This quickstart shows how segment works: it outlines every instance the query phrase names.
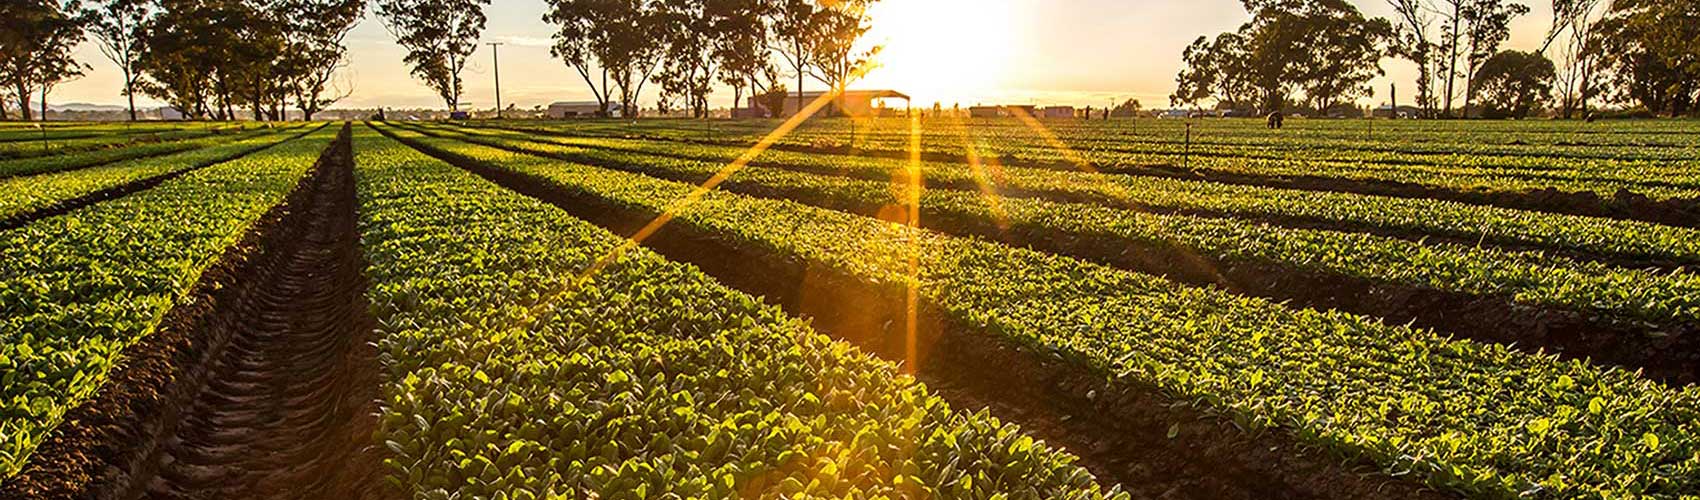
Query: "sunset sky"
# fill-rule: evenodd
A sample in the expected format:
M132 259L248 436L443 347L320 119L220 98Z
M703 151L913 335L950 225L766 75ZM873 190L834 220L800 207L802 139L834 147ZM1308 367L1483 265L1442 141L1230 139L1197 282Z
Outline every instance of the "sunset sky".
M1198 36L1232 30L1248 18L1238 0L884 0L875 7L868 42L883 44L882 66L852 88L892 88L912 95L915 106L992 103L1064 104L1102 106L1113 99L1138 98L1147 108L1166 107L1183 48ZM529 108L555 101L591 98L577 74L549 55L551 26L541 21L545 0L495 0L489 8L485 40L506 43L500 50L503 102ZM371 13L349 36L351 95L335 107L443 107L442 101L407 74L402 51ZM84 78L57 86L48 101L120 104L118 72L89 41L79 48L79 58L94 67ZM467 80L465 100L479 107L493 106L492 68L488 46L478 52L463 77ZM1528 3L1534 12L1515 21L1508 49L1536 49L1550 21L1549 3ZM1413 96L1411 64L1390 59L1382 64L1390 76L1375 81L1376 96L1363 102L1386 102L1388 82L1398 82L1402 102ZM1389 17L1391 11L1383 0L1353 2L1370 17ZM712 96L715 107L730 105L730 90ZM652 89L643 100L645 107L655 105Z

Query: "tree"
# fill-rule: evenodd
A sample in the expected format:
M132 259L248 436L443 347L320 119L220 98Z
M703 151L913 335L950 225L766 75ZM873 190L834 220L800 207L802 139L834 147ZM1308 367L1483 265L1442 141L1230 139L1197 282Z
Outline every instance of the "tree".
M878 46L858 51L857 44L869 29L866 8L877 0L842 0L837 2L823 2L823 7L817 10L813 19L815 39L808 54L809 66L814 68L814 77L828 85L831 91L841 93L846 89L850 81L858 79L872 69L874 59L882 49ZM799 94L799 110L801 105Z
M1172 105L1188 105L1196 107L1202 101L1213 98L1235 110L1251 110L1254 106L1255 95L1257 90L1249 72L1244 63L1250 57L1245 47L1245 38L1238 33L1219 34L1214 40L1201 36L1183 51L1184 66L1177 78L1177 91L1169 97Z
M1110 116L1117 117L1137 117L1142 107L1139 100L1130 98L1119 104L1109 111Z
M460 75L468 58L477 50L477 42L487 20L483 9L491 0L379 0L376 12L386 28L408 52L403 61L411 66L411 73L440 95L451 111L458 110L463 89Z
M548 0L549 8L542 19L557 26L552 53L578 72L590 88L600 104L600 114L605 114L617 88L622 116L636 117L639 109L637 99L647 81L661 62L665 46L657 42L663 33L659 27L664 18L653 0ZM593 69L601 73L601 86L592 77Z
M1528 13L1530 9L1524 5L1503 3L1499 0L1476 0L1468 11L1470 14L1468 36L1469 42L1466 61L1468 72L1464 75L1467 82L1464 98L1465 115L1467 115L1476 94L1475 75L1485 61L1496 53L1501 45L1509 38L1509 23L1514 18Z
M1544 105L1551 95L1555 73L1554 64L1539 52L1503 51L1485 60L1475 75L1472 87L1481 92L1483 104L1482 116L1490 118L1524 118Z
M284 0L276 7L286 25L285 35L287 46L284 64L288 77L283 87L293 99L304 120L311 120L314 115L348 95L353 88L335 88L335 76L346 64L345 38L358 23L364 8L364 0Z
M1557 42L1562 40L1559 55L1563 63L1562 70L1558 72L1556 81L1559 94L1560 114L1563 118L1570 119L1577 110L1586 116L1589 99L1597 89L1595 81L1599 37L1595 27L1603 10L1599 8L1603 0L1554 0L1552 6L1554 14L1552 24L1540 51L1544 53Z
M767 21L774 6L772 0L715 0L726 14L717 19L714 30L719 34L714 44L713 55L719 68L719 77L721 82L734 88L734 108L743 106L743 90L748 87L751 96L758 94L761 87L758 76L774 74L769 51L769 32Z
M215 76L219 71L219 62L228 59L223 50L231 44L229 36L234 30L216 25L219 20L228 17L218 13L218 7L201 1L159 1L159 10L144 27L141 45L143 49L137 60L137 66L141 76L135 86L143 93L163 100L187 117L197 119L222 115L224 110L214 83Z
M770 25L773 35L774 52L778 53L791 67L797 82L796 97L797 107L800 111L805 105L802 94L805 81L813 60L810 56L814 53L814 46L820 39L817 35L821 27L817 20L821 15L813 0L775 0L774 8L770 10ZM784 107L770 109L777 115Z
M1446 20L1444 27L1445 37L1441 45L1446 53L1445 88L1445 114L1452 117L1453 101L1457 95L1454 83L1459 78L1463 78L1467 88L1480 63L1495 53L1509 35L1509 23L1512 18L1528 13L1528 7L1518 4L1508 4L1501 0L1443 0L1447 7L1440 10ZM1465 115L1473 95L1473 89L1466 88L1464 95ZM1459 56L1464 57L1465 71L1459 72Z
M1303 31L1316 35L1307 42L1308 62L1299 73L1299 83L1311 108L1324 113L1340 104L1370 95L1369 80L1384 73L1378 62L1386 55L1382 49L1385 35L1394 31L1391 23L1383 19L1366 19L1354 8L1332 8L1306 18Z
M87 30L98 42L102 54L119 68L123 81L122 95L127 98L129 119L134 122L137 118L135 95L140 74L138 62L143 51L144 29L154 11L152 3L146 0L105 0L93 4L85 16L88 20Z
M46 96L56 84L81 75L86 66L73 58L73 50L84 39L83 30L84 21L75 2L60 2L53 0L21 0L0 4L0 24L7 27L0 31L0 80L18 102L19 115L24 120L32 120L30 97L32 93L40 91L42 120L46 119Z
M658 22L665 51L661 70L656 77L666 95L682 98L694 118L707 117L708 97L715 79L719 59L714 56L718 40L725 35L717 30L720 18L731 13L720 10L730 3L707 0L659 0Z
M1650 112L1679 116L1697 111L1696 102L1700 100L1700 46L1694 42L1700 39L1700 3L1692 0L1614 0L1608 13L1597 25L1600 38L1602 61L1611 73L1611 83L1623 100L1636 100Z
M1179 103L1194 103L1210 97L1237 109L1249 109L1259 113L1280 110L1290 103L1295 93L1302 91L1310 105L1323 108L1367 94L1369 78L1381 73L1379 61L1383 53L1383 34L1393 30L1386 20L1366 20L1356 8L1342 0L1244 0L1245 5L1254 18L1234 32L1221 34L1213 41L1201 37L1183 52L1187 65L1177 77L1177 90L1170 100Z
M1417 68L1417 103L1423 117L1433 117L1437 105L1433 89L1433 64L1437 46L1430 39L1430 28L1432 24L1434 8L1429 0L1385 0L1398 13L1396 29L1390 39L1391 54L1413 61Z

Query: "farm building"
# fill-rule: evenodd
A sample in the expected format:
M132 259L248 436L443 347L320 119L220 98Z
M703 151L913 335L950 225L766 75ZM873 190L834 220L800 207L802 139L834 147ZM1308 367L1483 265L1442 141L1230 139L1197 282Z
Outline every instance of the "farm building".
M900 99L904 101L903 109L909 107L909 96L893 90L847 90L833 103L826 106L819 114L826 116L870 116L878 113L878 109L885 107L875 103L890 99ZM799 100L804 107L827 92L821 91L806 92L789 94L780 113L770 115L777 117L790 117L799 111ZM750 108L766 108L758 102L756 97L752 97L747 101Z
M1050 106L1042 109L1040 116L1044 118L1072 118L1076 117L1076 111L1074 107L1070 106Z
M1037 108L1033 105L1001 105L989 106L982 105L969 107L970 117L981 118L1011 117L1016 116L1020 113L1026 116L1040 116ZM1069 116L1072 116L1072 107L1062 107L1069 110Z
M600 104L596 101L564 101L550 104L546 112L547 117L552 118L589 117L596 116L600 110ZM621 103L609 102L607 110L608 114L617 114L621 108Z
M1397 116L1395 116L1393 108L1387 104L1383 104L1372 111L1372 116L1378 118L1414 118L1419 116L1420 109L1414 106L1402 105L1397 107Z

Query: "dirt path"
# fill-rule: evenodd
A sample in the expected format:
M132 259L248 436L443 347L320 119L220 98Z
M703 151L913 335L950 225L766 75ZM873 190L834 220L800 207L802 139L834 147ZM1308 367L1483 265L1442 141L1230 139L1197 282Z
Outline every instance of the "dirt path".
M366 310L351 164L345 144L339 158L323 166L328 170L310 185L301 236L284 243L270 269L258 273L261 283L231 306L237 309L230 343L209 362L207 382L183 409L173 435L163 439L153 461L141 464L128 497L167 498L372 498L379 495L381 467L371 447L378 379L374 348L367 343L373 324Z

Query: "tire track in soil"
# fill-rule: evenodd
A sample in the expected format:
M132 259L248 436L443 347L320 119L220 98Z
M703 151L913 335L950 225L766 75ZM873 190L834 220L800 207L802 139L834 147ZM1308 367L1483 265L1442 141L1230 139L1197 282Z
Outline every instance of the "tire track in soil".
M339 142L327 172L312 183L301 235L284 243L270 269L257 273L263 281L235 304L237 318L229 344L209 362L207 382L183 409L173 435L164 438L152 460L144 463L132 483L129 498L381 498L381 462L369 441L376 424L374 416L379 378L375 348L367 342L375 322L367 315L350 147L346 134Z

